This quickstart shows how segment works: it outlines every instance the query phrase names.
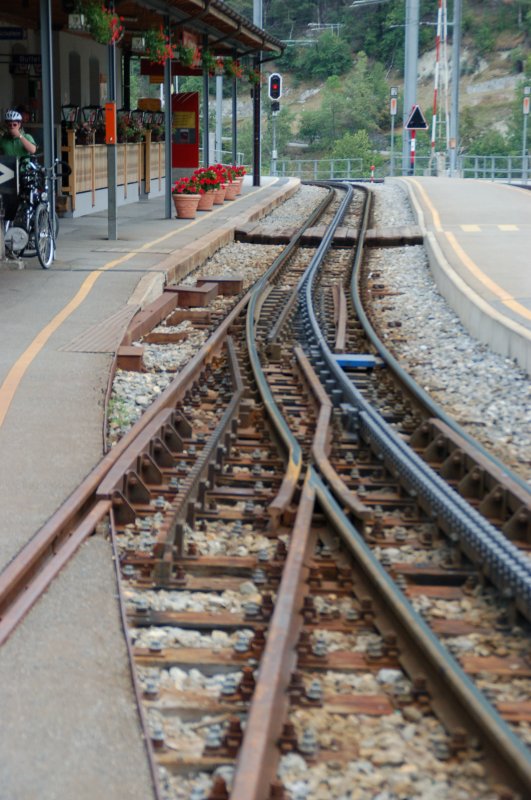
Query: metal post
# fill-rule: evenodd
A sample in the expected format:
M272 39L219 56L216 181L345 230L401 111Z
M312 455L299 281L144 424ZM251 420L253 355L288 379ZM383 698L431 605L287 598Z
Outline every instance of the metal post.
M528 174L528 159L527 136L527 127L530 104L531 87L527 86L524 87L523 110L523 128L522 151L522 179L523 183L527 184Z
M107 172L108 194L108 240L113 241L118 239L117 228L117 163L116 144L107 144ZM108 71L109 75L108 84L109 90L108 99L112 102L116 102L116 66L115 59L116 53L114 41L108 45ZM126 182L127 177L123 178Z
M395 119L397 111L397 103L398 87L391 87L390 94L391 135L391 147L390 170L390 175L394 177L394 139Z
M460 70L461 16L461 10L462 0L454 0L453 42L452 43L452 96L450 122L450 176L454 178L456 171L459 129L459 92Z
M261 101L261 84L253 84L252 95L253 93L253 186L260 186L261 166L261 121L260 117ZM261 67L259 58L255 58L254 65L254 69L260 72Z
M231 93L232 103L232 116L231 123L232 145L232 164L238 164L237 147L238 142L237 135L237 81L236 77L233 77L232 82L232 89Z
M163 85L164 109L165 143L164 149L165 161L165 219L171 219L173 215L173 204L171 192L172 183L172 90L171 59L166 59L164 66ZM170 28L170 20L168 15L165 15L163 23L167 38L171 36Z
M52 167L55 159L54 124L53 70L52 60L51 5L51 0L44 0L40 3L41 53L42 92L42 103L44 111L43 124L44 166L48 168ZM49 193L48 206L52 221L55 210L55 184L53 180L49 182L48 189Z
M209 113L209 77L208 70L203 67L203 162L204 166L208 166L210 162L210 148ZM203 49L208 50L208 36L203 36Z
M253 85L252 93L253 99L253 186L260 186L261 168L261 81L257 84ZM262 0L253 0L253 22L258 28L262 29L263 25L263 13ZM254 59L254 69L261 74L261 52Z
M276 177L277 171L277 154L276 131L276 117L279 112L272 111L272 147L271 170L271 174Z
M216 114L215 139L216 161L220 163L223 161L222 148L222 108L223 86L223 75L216 75Z
M403 123L404 127L403 136L402 161L402 173L408 175L410 150L408 132L405 127L411 112L416 103L418 48L419 10L419 0L406 0L405 54Z

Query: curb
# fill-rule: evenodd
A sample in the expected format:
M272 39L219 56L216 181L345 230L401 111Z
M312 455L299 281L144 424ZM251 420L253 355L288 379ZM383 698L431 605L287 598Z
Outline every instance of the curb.
M531 375L531 332L523 326L500 313L472 289L455 271L443 253L436 234L426 229L424 213L412 186L408 181L398 178L397 182L406 189L415 216L423 234L425 247L430 268L439 291L459 318L465 328L472 336L488 346L495 352L507 358L514 359L521 368Z

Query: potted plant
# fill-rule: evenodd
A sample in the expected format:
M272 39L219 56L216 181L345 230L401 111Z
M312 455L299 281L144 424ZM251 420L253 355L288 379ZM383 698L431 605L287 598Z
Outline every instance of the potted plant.
M84 14L89 31L92 37L98 42L106 45L119 43L124 34L123 17L110 10L101 3L95 2L88 5L85 10Z
M161 25L159 29L150 29L143 34L145 45L145 53L149 60L153 63L165 64L166 60L174 57L174 49L169 38L165 33Z
M142 141L144 137L145 133L145 129L141 122L133 118L130 118L128 123L126 126L126 141L131 143L138 142Z
M192 176L178 179L172 186L172 195L174 202L177 217L187 219L191 219L195 218L198 204L201 196L199 183Z
M239 166L233 165L233 171L235 174L235 181L238 185L238 189L237 194L241 193L244 177L246 173L246 168L242 165L237 165Z
M156 123L150 123L148 128L151 132L151 142L159 142L164 141L164 126Z
M192 177L199 184L200 190L200 200L198 206L198 210L211 210L213 206L215 197L215 192L221 187L221 179L216 170L210 167L196 169Z
M237 174L236 169L233 165L225 165L225 172L228 180L225 197L226 200L235 200L241 189L241 185L237 178Z

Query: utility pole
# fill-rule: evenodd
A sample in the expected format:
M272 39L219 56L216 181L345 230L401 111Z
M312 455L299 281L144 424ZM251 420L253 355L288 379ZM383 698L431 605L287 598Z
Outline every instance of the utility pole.
M419 9L419 0L406 0L405 50L404 89L403 122L402 174L408 174L410 149L409 142L409 132L404 128L416 103L418 51Z
M454 0L453 42L452 43L452 96L450 120L450 176L455 178L456 174L459 130L459 92L460 70L461 15L462 15L462 0Z

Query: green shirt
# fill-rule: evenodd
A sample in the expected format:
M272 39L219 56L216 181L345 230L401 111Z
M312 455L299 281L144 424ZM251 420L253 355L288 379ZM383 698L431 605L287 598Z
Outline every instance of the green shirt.
M19 138L14 138L7 134L0 139L0 150L2 154L9 156L14 156L19 158L24 157L31 157L31 154L25 148ZM28 141L33 144L37 144L31 135L21 131L22 136Z

